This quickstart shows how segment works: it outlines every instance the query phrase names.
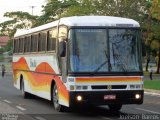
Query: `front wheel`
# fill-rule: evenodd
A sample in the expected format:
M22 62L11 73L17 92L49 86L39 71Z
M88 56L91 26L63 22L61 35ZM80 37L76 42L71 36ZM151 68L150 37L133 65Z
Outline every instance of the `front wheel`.
M66 109L66 107L64 106L59 104L59 97L58 90L56 85L54 85L52 92L52 100L54 107L55 110L60 112L64 112Z
M114 104L112 105L108 105L109 107L110 112L111 111L116 111L114 112L119 111L121 111L119 110L123 107L122 106L121 104Z

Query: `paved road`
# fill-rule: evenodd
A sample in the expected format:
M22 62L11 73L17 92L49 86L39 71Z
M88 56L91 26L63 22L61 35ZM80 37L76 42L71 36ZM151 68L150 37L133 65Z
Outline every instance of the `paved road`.
M11 118L7 120L65 120L95 120L102 120L127 119L125 120L132 119L130 118L135 119L146 118L150 117L148 120L152 120L151 116L154 120L159 120L160 118L160 94L154 94L146 93L144 97L144 104L142 105L124 105L120 112L116 113L112 112L110 112L106 106L98 107L96 107L92 109L82 109L76 110L73 112L60 113L55 111L53 108L52 104L48 101L37 97L29 99L23 99L21 95L20 91L13 87L12 82L12 75L8 75L4 77L6 78L0 78L0 115L0 120L6 120L5 118Z
M156 75L158 74L152 76L153 80L160 80L160 75ZM145 75L143 78L143 80L150 80L150 79L149 75Z

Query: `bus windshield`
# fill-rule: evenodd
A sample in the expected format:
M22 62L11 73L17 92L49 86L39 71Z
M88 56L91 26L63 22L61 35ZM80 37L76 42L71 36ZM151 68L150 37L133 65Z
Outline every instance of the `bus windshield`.
M69 55L70 63L70 72L89 72L93 73L106 72L140 72L141 70L141 56L139 34L139 30L135 29L71 29L70 32L69 46L70 56Z

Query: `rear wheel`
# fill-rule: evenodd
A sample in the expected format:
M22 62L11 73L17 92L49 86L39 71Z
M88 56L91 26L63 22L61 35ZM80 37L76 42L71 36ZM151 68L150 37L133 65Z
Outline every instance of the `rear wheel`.
M25 98L26 99L27 97L28 99L30 95L28 94L30 93L25 92L24 81L22 79L21 84L21 93L24 99Z
M119 110L123 107L122 106L121 104L114 104L112 105L108 105L109 107L110 112L111 111L116 111L114 112L119 111L121 111Z
M52 100L54 107L55 110L61 112L62 112L66 111L66 107L64 106L59 104L59 97L58 90L56 85L54 85L52 93Z

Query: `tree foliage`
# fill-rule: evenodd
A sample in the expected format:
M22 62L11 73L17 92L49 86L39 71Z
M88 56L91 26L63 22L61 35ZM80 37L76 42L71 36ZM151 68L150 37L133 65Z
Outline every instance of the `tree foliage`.
M159 73L160 71L159 72L160 66L160 32L159 34L160 28L160 12L159 14L160 8L160 0L152 0L152 5L150 9L151 13L151 15L154 21L153 24L154 24L152 28L153 28L153 38L155 42L156 40L157 44L156 46L155 44L154 49L157 48L157 46L158 45L158 51L157 49L158 53L157 51L158 55L157 56L158 60L157 73Z
M26 12L16 11L18 12L6 12L4 15L4 17L7 17L12 19L13 20L9 20L2 23L0 23L1 30L1 34L4 34L9 36L12 37L15 33L17 29L28 29L32 27L36 23L37 19L38 16L33 16Z
M42 23L47 23L60 18L62 13L65 13L69 7L74 6L75 6L79 3L75 0L49 0L47 4L44 6L43 7L43 13L44 13L41 17L40 15L40 19L39 17L40 21L42 21Z
M12 18L12 20L1 23L0 26L2 28L1 32L7 34L11 36L15 33L16 29L26 29L44 24L55 20L61 18L59 17L71 16L90 15L99 15L118 16L132 18L137 20L142 23L144 19L144 13L146 10L146 0L139 0L138 2L134 0L46 0L47 4L43 6L42 5L43 9L42 12L44 13L40 16L35 16L28 14L30 13L18 11L19 12L8 12L3 15L6 17Z

